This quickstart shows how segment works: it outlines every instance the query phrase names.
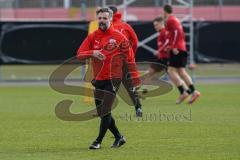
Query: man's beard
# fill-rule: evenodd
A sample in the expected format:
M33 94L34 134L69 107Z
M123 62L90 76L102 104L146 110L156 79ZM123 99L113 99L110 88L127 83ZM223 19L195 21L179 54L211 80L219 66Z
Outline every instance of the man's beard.
M99 28L104 31L106 31L108 28L108 24L106 22L106 24L102 22L99 23Z

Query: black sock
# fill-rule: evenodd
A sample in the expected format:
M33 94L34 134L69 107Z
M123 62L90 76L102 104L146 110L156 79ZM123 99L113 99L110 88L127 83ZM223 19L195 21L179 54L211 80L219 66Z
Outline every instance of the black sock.
M177 87L179 91L180 94L183 94L184 93L184 89L182 85Z
M194 85L192 84L193 85L189 85L189 89L191 94L194 93L195 89Z
M115 119L114 121L113 117L111 117L111 122L109 126L109 130L110 130L116 139L120 139L121 137L121 135L115 123Z
M128 90L128 93L135 107L135 111L136 110L139 108L141 108L141 104L138 96L137 93L131 90Z
M107 129L108 129L111 122L111 114L108 114L104 116L101 118L101 120L99 132L99 134L96 140L98 143L101 143L103 139L103 138L105 135L107 131Z
M135 101L134 106L135 104L135 110L138 110L136 109L141 108L141 104L139 98L137 97L135 97Z

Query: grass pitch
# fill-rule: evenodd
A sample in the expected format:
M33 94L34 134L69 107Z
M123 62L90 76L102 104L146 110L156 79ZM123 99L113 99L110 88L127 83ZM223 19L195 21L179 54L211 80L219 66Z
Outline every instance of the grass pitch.
M76 112L87 110L92 107L83 103L83 98L78 96L63 95L56 92L46 86L44 87L0 87L0 160L41 160L45 159L58 160L97 160L101 159L112 160L121 160L125 159L138 160L199 160L236 160L240 159L240 103L239 99L240 91L240 84L220 84L218 85L198 85L197 87L202 93L202 97L191 107L185 104L177 105L174 104L177 94L176 89L165 95L148 99L142 102L145 115L157 115L157 118L148 117L141 120L134 118L134 110L122 101L113 113L120 131L126 136L127 142L124 146L118 149L111 149L110 146L114 140L109 131L103 142L101 150L95 151L88 150L88 146L96 137L98 132L99 120L95 119L90 121L78 122L67 122L59 120L55 115L54 110L56 103L64 99L70 99L75 100L71 111ZM158 115L164 115L161 119Z
M4 66L0 66L0 79L5 80L19 80L26 79L35 80L48 79L50 75L59 65L2 65ZM194 74L198 77L203 77L201 76L208 77L239 77L240 73L240 63L235 63L237 64L199 64L197 65L195 71L194 69ZM74 70L70 75L71 78L75 78L79 79L81 75L81 70L79 66L79 69ZM148 65L146 66L142 66L145 70L149 67Z

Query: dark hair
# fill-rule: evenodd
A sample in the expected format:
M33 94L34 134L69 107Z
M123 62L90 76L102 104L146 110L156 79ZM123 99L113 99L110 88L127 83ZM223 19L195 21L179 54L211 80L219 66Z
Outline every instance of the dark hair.
M161 16L157 17L152 21L155 22L163 22L164 20L165 19Z
M102 8L96 11L97 16L99 13L104 13L105 12L109 13L109 17L112 18L113 14L113 11L110 9L106 7L104 8Z
M165 6L163 7L165 12L169 13L170 15L173 11L172 6L168 4L165 4L167 5L163 5Z
M115 14L118 10L116 6L108 6L110 7L107 7L113 11L113 14Z

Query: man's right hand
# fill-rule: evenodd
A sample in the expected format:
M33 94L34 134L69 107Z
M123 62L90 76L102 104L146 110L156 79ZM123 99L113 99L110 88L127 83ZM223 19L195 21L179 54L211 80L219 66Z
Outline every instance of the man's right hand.
M156 50L153 54L154 56L158 56L159 52L157 51Z
M180 52L179 51L177 48L173 48L172 51L174 55L176 55Z
M98 60L102 60L101 61L106 59L106 56L102 54L99 50L94 50L93 53L93 57L97 58Z

